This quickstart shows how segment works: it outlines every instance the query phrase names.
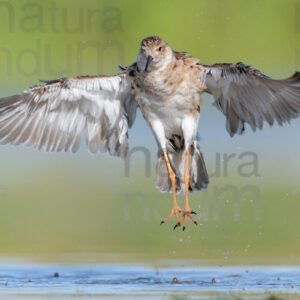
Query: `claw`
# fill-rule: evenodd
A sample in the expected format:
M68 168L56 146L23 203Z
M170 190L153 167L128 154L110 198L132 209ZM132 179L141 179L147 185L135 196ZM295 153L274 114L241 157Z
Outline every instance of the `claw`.
M194 223L197 227L198 223L195 221L194 222Z
M183 231L185 231L185 228L187 227L183 226Z
M197 214L195 211L191 211L191 215L192 214L198 215Z
M174 226L173 230L174 230L178 227L180 227L180 223L179 222Z
M160 225L164 224L165 222L163 219L160 223Z

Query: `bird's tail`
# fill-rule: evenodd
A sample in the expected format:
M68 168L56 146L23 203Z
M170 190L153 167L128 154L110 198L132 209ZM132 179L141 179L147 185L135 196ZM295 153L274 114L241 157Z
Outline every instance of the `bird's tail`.
M209 180L204 160L200 148L196 142L191 145L190 156L190 179L189 188L190 192L197 191L207 188ZM176 191L180 192L185 190L185 186L184 175L186 164L186 156L184 150L174 152L168 152L168 155L172 168L176 175ZM157 175L156 184L160 191L164 192L168 192L172 191L172 185L169 176L165 160L163 156L163 153L159 152L156 171Z

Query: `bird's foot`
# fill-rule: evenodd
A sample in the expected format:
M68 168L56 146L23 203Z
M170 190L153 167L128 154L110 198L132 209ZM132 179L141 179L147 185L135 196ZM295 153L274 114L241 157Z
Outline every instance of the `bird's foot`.
M181 218L179 223L181 223L183 220L184 225L182 229L183 229L183 232L186 228L186 224L187 225L188 218L190 218L193 223L197 226L198 225L196 221L194 219L193 214L197 214L196 212L192 211L189 209L185 209L183 212L183 214Z
M168 217L167 217L163 220L161 221L160 225L164 224L166 222L174 215L175 215L177 222L173 229L175 229L180 226L181 221L180 221L182 218L183 217L179 218L179 214L180 212L184 213L184 210L182 209L177 205L173 206L172 210Z

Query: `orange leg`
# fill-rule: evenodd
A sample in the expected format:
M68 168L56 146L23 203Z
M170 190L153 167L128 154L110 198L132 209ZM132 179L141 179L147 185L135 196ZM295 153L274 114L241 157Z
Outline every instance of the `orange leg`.
M183 232L184 231L187 224L188 217L192 220L195 225L197 225L197 223L194 219L192 215L192 214L196 214L196 213L190 210L189 201L189 178L190 180L189 173L189 159L190 153L189 155L189 150L187 150L186 163L186 168L184 176L185 184L185 207L182 218L181 218L180 222L182 222L184 220Z
M180 221L178 213L183 211L184 210L180 208L177 203L176 196L175 175L174 171L173 171L169 161L168 156L166 152L163 153L165 159L169 175L172 184L173 202L173 207L171 212L168 217L164 219L161 223L162 224L169 220L174 214L178 223L174 226L174 229L176 229L176 227L180 226Z

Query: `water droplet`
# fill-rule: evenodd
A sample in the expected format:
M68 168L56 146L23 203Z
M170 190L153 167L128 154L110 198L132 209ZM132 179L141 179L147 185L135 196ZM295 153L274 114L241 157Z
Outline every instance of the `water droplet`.
M248 252L248 249L244 249L244 252Z
M171 252L174 254L177 252L174 250Z
M202 224L200 221L199 226L203 226L203 222Z
M249 201L252 203L255 201L252 199Z
M229 203L231 201L228 199L227 198L226 203Z
M183 242L183 238L180 238L179 241L182 242Z

